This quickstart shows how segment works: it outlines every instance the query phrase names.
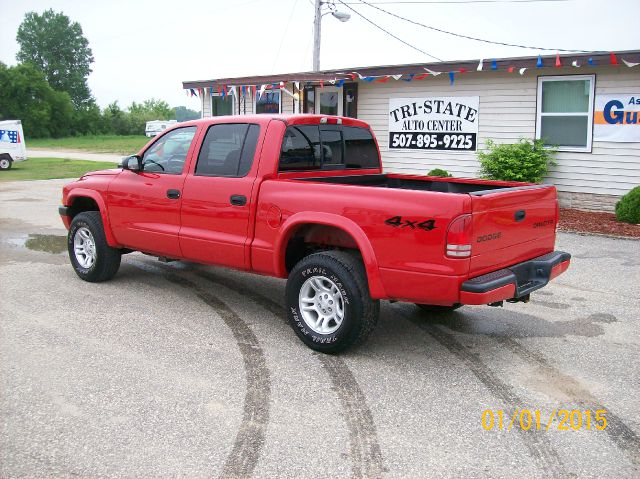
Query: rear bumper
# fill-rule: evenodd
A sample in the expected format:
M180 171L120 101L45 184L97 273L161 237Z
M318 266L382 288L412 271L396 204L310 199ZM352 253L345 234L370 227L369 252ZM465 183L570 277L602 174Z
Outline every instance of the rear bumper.
M571 255L565 252L555 251L527 261L468 280L462 283L460 290L460 304L476 305L487 304L505 300L521 298L540 288L544 287L548 282L566 271L570 263Z

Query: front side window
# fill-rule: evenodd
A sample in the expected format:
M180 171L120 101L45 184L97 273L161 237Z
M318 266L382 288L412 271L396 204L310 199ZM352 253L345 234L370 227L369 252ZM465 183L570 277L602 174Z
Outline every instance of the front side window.
M213 125L209 128L203 142L199 153L195 171L195 176L208 176L241 177L246 176L252 166L260 130L258 125L241 123Z
M212 104L211 111L211 116L218 116L233 115L233 96L227 95L223 97L218 95L211 97Z
M264 91L260 97L261 98L256 98L256 106L255 110L257 114L267 113L270 114L276 114L280 113L281 92L278 90Z
M592 139L593 111L593 100L595 79L593 75L540 77L538 81L538 103L536 137L544 139L545 145L558 146L560 150L573 151L590 151Z
M194 126L172 130L157 140L150 148L145 151L142 161L143 167L143 171L148 172L171 174L178 174L182 173L189 149L197 128Z

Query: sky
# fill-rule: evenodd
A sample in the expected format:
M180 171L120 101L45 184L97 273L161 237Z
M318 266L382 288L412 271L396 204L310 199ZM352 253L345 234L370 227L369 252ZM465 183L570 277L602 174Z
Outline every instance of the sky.
M14 36L27 11L41 12L49 8L62 12L81 25L95 58L88 84L101 108L117 100L121 106L151 98L166 100L171 106L183 105L199 111L199 100L185 96L181 81L307 71L312 68L313 0L190 0L185 2L158 0L48 0L0 0L0 61L14 66L18 46ZM605 51L640 49L638 26L640 0L586 0L506 2L452 3L460 0L424 0L432 3L417 3L387 0L377 6L402 16L449 31L492 40L538 47ZM352 14L345 24L328 14L322 20L321 69L427 62L433 60L380 31L335 0L338 10ZM415 26L389 16L355 0L342 0L363 15L408 43L443 60L455 60L534 55L541 51L493 45L457 38ZM367 0L373 4L384 0Z

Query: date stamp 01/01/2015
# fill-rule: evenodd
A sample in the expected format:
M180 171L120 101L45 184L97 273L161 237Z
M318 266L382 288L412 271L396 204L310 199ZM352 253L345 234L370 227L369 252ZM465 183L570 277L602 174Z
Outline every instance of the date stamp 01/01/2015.
M548 413L543 413L537 409L517 409L513 411L495 410L487 409L482 412L481 420L482 428L488 431L497 430L505 430L509 431L513 429L544 431L555 430L561 431L596 430L601 431L607 427L606 410L602 409L593 411L588 409L584 410L578 409L555 409Z

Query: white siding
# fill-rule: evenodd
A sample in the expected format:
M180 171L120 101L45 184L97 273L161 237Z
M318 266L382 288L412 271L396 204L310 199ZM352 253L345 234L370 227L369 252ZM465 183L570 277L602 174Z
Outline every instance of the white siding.
M423 174L435 167L445 168L456 176L477 176L479 167L475 152L452 152L413 150L388 150L388 99L394 97L458 96L480 96L478 149L482 149L486 139L493 139L498 143L515 142L520 138L535 138L537 76L567 74L567 68L560 71L528 69L522 76L517 73L475 72L456 76L455 83L452 87L447 74L410 82L390 80L386 83L375 83L360 82L358 86L358 117L371 125L376 134L381 150L385 170L390 172ZM640 143L616 143L594 142L591 153L560 152L557 156L558 165L551 170L548 181L556 185L559 191L617 195L622 195L640 183ZM575 74L596 73L596 93L640 93L640 70L622 67L582 68L570 71Z

